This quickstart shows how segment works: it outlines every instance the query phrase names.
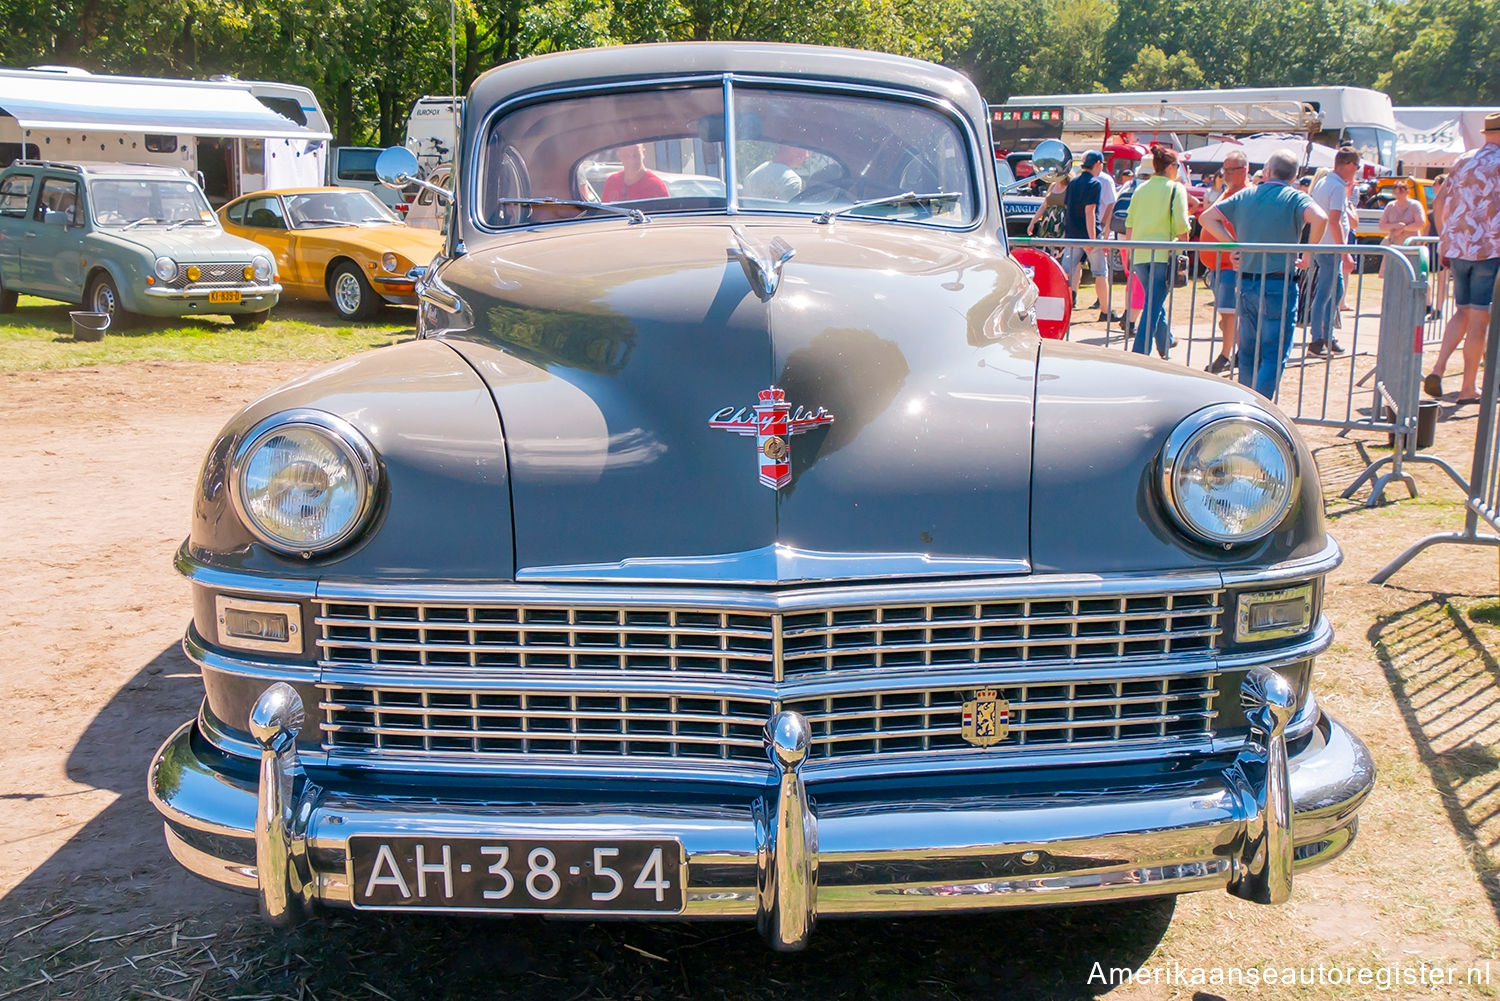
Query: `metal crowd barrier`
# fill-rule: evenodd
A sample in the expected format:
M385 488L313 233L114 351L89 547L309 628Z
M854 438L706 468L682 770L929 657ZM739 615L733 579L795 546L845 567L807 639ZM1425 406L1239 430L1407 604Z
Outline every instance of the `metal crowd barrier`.
M1391 455L1372 460L1343 493L1348 498L1368 481L1372 487L1366 506L1377 506L1391 482L1402 482L1413 497L1417 487L1403 465L1416 455L1427 281L1415 263L1416 249L1374 245L1255 244L1039 238L1011 238L1012 245L1037 247L1057 256L1067 247L1098 248L1109 253L1112 272L1124 257L1136 251L1163 250L1189 254L1189 280L1183 288L1169 284L1166 310L1175 343L1168 356L1191 367L1206 368L1220 355L1220 320L1215 311L1205 323L1200 306L1214 304L1205 278L1213 273L1196 269L1199 252L1269 253L1281 258L1290 278L1297 257L1309 258L1302 279L1296 328L1273 399L1295 422L1314 426L1388 433L1396 439ZM1331 336L1344 347L1341 355L1310 352L1314 260L1347 255L1376 256L1383 261L1379 278L1359 267L1346 276L1348 311L1335 307ZM1110 283L1108 297L1099 305L1107 319L1096 320L1099 310L1075 308L1068 335L1072 340L1131 349L1133 338L1126 324L1113 319L1117 313L1129 319L1127 286ZM1284 292L1282 302L1267 301L1263 285L1258 288L1260 313L1283 307L1291 292ZM1085 303L1093 292L1092 275L1079 282L1078 303ZM1188 308L1186 324L1177 322L1183 297ZM1236 298L1246 291L1242 276L1236 273ZM1222 374L1237 377L1237 365L1232 363ZM1148 353L1155 350L1148 336Z
M1470 474L1466 479L1449 464L1438 457L1424 455L1419 459L1440 466L1466 494L1466 511L1465 526L1462 532L1433 534L1415 543L1371 578L1373 583L1382 584L1417 555L1433 545L1448 543L1500 547L1500 535L1480 534L1479 521L1482 517L1490 527L1500 533L1500 430L1497 426L1497 410L1500 406L1500 309L1492 309L1489 323L1477 429ZM1496 279L1495 293L1500 303L1500 278Z
M1418 248L1422 251L1428 279L1427 306L1424 324L1424 345L1433 346L1440 344L1447 321L1453 316L1456 307L1453 301L1451 273L1443 264L1437 248L1438 238L1434 236L1410 237L1402 243L1402 248Z

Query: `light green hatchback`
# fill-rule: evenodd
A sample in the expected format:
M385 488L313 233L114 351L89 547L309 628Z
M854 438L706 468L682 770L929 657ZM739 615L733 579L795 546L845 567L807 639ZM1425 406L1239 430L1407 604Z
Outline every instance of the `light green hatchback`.
M12 312L21 293L82 305L85 310L109 314L111 327L124 327L134 315L165 316L226 313L239 326L262 324L281 295L271 256L262 246L224 232L198 185L181 168L109 163L16 162L0 173L0 313Z

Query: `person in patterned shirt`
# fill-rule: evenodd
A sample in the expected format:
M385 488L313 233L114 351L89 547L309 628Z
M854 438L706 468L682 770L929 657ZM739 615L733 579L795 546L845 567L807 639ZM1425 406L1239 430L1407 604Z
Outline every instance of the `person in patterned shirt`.
M1485 116L1483 146L1460 157L1439 192L1432 211L1439 235L1439 252L1450 261L1456 311L1447 324L1434 368L1424 379L1424 391L1433 398L1442 397L1442 379L1446 363L1459 343L1463 342L1463 374L1457 402L1461 404L1478 402L1477 375L1483 356L1495 281L1500 269L1500 112Z

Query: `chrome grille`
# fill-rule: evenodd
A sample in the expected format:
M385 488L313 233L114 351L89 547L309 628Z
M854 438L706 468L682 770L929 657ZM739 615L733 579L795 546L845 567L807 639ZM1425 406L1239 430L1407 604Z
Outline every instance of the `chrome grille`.
M200 278L196 281L189 281L187 274L188 264L179 264L176 275L171 279L163 283L167 287L175 289L183 289L191 287L229 287L252 286L256 282L244 280L244 270L246 263L218 263L192 264L201 270Z
M785 616L783 624L785 674L787 678L837 671L976 664L999 665L1150 657L1211 650L1218 634L1219 592L1205 591L1163 595L1056 598L823 610Z
M340 665L447 667L527 671L606 672L671 672L771 679L774 675L774 616L681 609L414 605L360 605L325 603L319 622L324 663Z
M324 603L318 622L324 662L341 666L400 666L588 672L655 671L777 680L775 648L780 633L784 679L851 671L974 665L995 666L1148 658L1211 651L1219 633L1220 591L1205 590L1169 594L1034 598L977 602L913 603L826 609L782 614L701 609Z
M766 762L761 729L776 709L771 699L692 696L671 693L623 694L525 690L476 690L328 685L320 707L326 747L335 752L413 752L444 755L593 755ZM1123 746L1212 733L1214 674L1000 686L996 695L1009 703L1010 733L996 750L1035 747ZM803 713L812 725L812 760L971 749L961 735L963 704L975 694L972 688L899 689L783 701L782 707Z
M999 686L995 695L1009 704L1009 736L997 747L1081 746L1102 744L1114 747L1135 742L1209 734L1213 721L1214 674L1192 676ZM812 728L813 760L865 755L969 749L961 734L962 705L974 695L972 688L898 691L789 701L783 706L806 715Z
M911 601L843 606L804 601L791 610L634 606L323 600L317 619L325 695L320 714L325 746L334 757L381 755L494 760L523 755L529 758L718 760L765 766L762 726L781 707L805 714L813 728L812 762L973 751L961 735L963 703L984 687L1010 703L1010 734L988 753L1024 753L1031 748L1115 748L1213 736L1216 673L1206 670L1220 632L1222 591L1202 589L1172 592L1000 598L977 601Z
M326 745L334 749L480 754L595 755L766 761L762 731L771 711L769 701L686 696L663 693L619 695L602 692L586 694L537 691L475 691L328 686L321 707Z

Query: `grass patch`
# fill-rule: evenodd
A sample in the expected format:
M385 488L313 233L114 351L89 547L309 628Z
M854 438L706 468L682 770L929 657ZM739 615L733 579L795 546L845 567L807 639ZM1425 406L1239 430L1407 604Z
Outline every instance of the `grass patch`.
M1492 599L1486 599L1476 603L1468 609L1468 615L1471 621L1491 626L1500 626L1500 600Z
M276 307L271 320L255 330L235 327L227 317L137 318L131 329L109 332L101 342L75 342L68 313L73 307L23 295L16 311L0 319L0 373L151 361L229 362L330 360L414 337L414 312L408 309L389 308L370 322L358 324L340 320L328 305L308 302Z

